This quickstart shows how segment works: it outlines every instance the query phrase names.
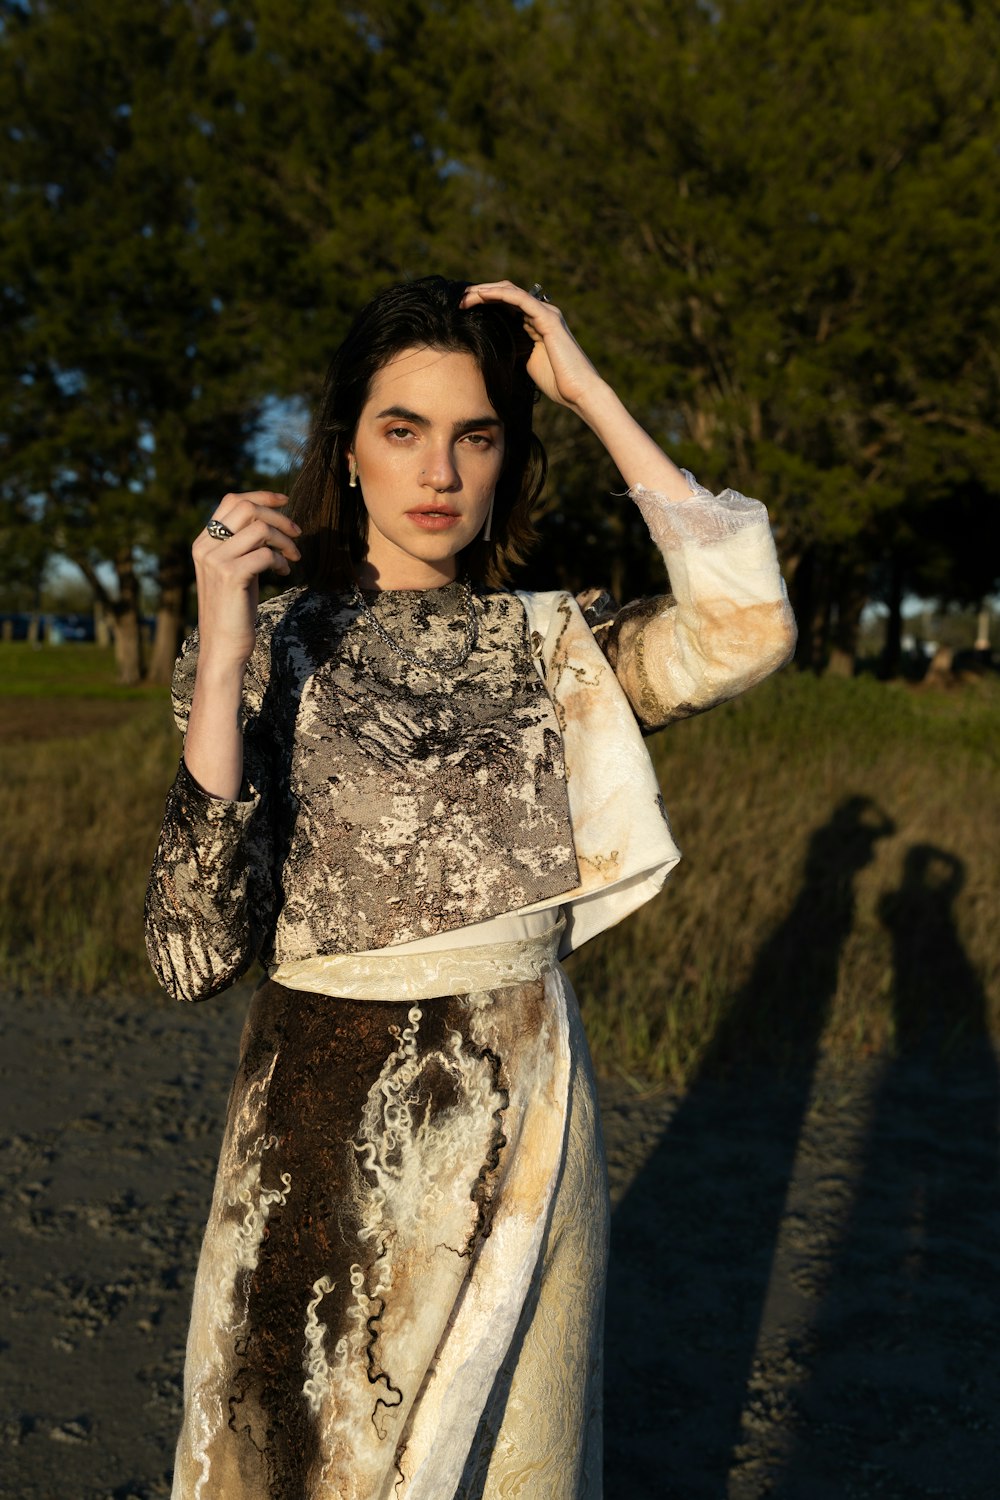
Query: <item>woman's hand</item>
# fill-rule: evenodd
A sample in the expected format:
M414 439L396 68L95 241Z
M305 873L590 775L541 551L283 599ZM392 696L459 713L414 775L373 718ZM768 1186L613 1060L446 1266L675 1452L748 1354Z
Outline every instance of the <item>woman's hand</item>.
M280 512L288 497L279 493L259 491L225 495L212 519L231 534L220 538L205 530L199 534L192 548L197 580L199 615L199 646L194 689L183 758L192 777L210 797L238 799L242 787L243 743L240 716L244 671L255 644L260 575L271 569L286 576L300 555L294 540L301 528Z
M495 282L476 284L468 288L461 305L466 308L488 303L503 302L521 311L526 331L535 345L527 365L528 373L545 396L584 415L589 400L605 386L593 365L571 333L559 308L550 302L540 300L508 280Z
M691 493L687 480L649 435L637 423L608 384L600 376L570 332L559 308L534 296L507 280L470 285L460 305L467 308L492 302L503 302L520 310L534 347L526 368L538 387L553 400L572 409L591 427L619 469L630 489L640 484L673 500L687 500Z
M301 529L281 511L288 497L276 492L259 491L225 495L213 517L233 534L220 540L203 530L191 548L196 570L199 612L200 661L211 661L217 666L243 668L253 651L261 574L269 570L288 576L290 564L301 557L294 540Z

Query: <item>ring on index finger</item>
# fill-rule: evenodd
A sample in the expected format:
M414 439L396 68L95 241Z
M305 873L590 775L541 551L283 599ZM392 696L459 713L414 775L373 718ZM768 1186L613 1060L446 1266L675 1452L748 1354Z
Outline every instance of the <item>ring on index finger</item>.
M541 302L545 303L549 303L551 299L546 295L540 282L535 282L529 290L529 295Z
M209 536L216 540L224 541L230 539L234 534L231 529L221 521L213 517L208 522L206 526L206 530Z

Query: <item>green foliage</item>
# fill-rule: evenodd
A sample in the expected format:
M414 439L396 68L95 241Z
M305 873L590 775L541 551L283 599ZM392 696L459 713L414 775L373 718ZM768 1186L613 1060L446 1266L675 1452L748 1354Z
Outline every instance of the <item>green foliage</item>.
M506 263L521 277L542 276L568 308L613 380L635 400L659 437L708 479L766 495L792 558L811 546L870 553L919 528L927 504L973 482L994 497L1000 449L995 427L998 326L995 166L1000 25L991 9L936 3L870 6L747 0L717 8L594 0L583 8L538 0L511 25L507 6L484 6L506 44L490 49L489 71L497 75L486 118L478 98L467 103L467 123L479 125L478 193L489 209L477 219L481 252L498 236Z
M259 483L253 447L265 402L281 395L312 395L348 315L380 284L428 260L429 205L448 197L448 187L420 136L419 109L439 107L444 80L433 91L400 66L411 45L409 7L388 5L373 17L287 0L267 0L222 10L168 0L111 0L97 11L80 0L53 0L41 7L10 6L0 41L0 155L6 230L0 265L6 325L0 392L0 493L7 515L2 525L37 572L47 545L75 559L100 593L99 562L117 566L120 592L132 588L135 565L148 556L179 599L190 576L189 542L223 492Z
M146 558L175 591L189 575L189 539L221 492L259 482L253 447L263 407L275 397L312 398L349 315L381 283L435 267L454 275L543 280L612 382L669 450L711 484L733 483L768 500L803 608L854 617L884 558L895 579L968 600L996 587L998 311L996 156L1000 25L994 8L940 0L890 0L882 6L745 0L708 7L689 0L382 0L348 6L253 0L218 9L186 0L51 0L33 7L7 2L0 40L0 159L5 227L0 266L5 338L0 356L0 557L29 588L52 545L93 569L103 559L128 572ZM528 582L614 582L629 594L663 583L635 514L606 500L619 481L592 438L566 412L539 410L554 463L544 530L547 546Z
M211 58L212 28L198 7L157 0L112 0L97 13L79 0L61 0L12 14L0 45L1 146L6 232L0 272L9 337L4 344L0 423L7 439L0 466L0 491L12 506L30 494L42 538L78 563L100 593L99 562L116 566L121 594L132 591L140 551L180 567L207 505L239 470L245 470L262 393L254 376L253 315L245 290L226 285L206 211L209 123L198 114Z

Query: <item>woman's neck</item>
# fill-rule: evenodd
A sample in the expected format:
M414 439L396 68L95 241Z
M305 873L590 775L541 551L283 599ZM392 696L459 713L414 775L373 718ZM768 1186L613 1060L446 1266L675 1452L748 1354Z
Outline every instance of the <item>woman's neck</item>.
M356 578L360 588L371 591L391 591L426 590L444 587L455 580L457 573L456 557L445 558L436 563L417 558L395 559L390 565L368 556L357 565Z

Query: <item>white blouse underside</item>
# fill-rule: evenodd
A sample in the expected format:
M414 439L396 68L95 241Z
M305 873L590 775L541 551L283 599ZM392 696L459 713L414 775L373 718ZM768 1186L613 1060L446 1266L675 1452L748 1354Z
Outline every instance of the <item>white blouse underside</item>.
M356 954L319 956L277 964L270 971L270 979L289 988L360 1000L415 1000L444 995L480 992L543 977L554 964L564 923L558 907L538 911L505 914L488 920L402 944Z

